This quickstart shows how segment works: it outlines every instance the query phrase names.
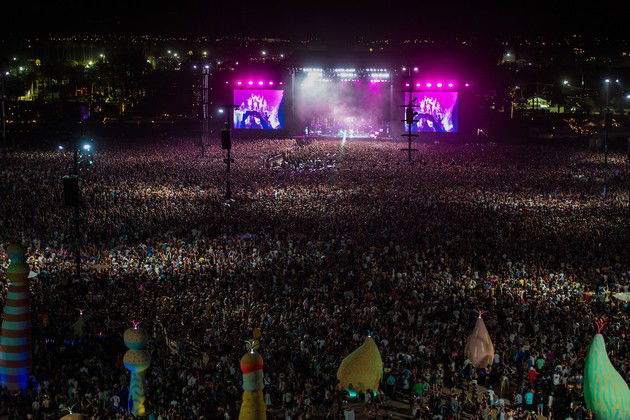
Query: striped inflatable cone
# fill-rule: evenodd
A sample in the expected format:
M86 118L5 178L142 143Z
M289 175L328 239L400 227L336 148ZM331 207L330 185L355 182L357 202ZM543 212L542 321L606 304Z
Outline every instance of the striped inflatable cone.
M7 270L7 276L9 280L9 286L3 313L3 319L0 334L0 382L11 392L16 392L27 389L31 364L31 327L29 297L29 284L28 277L30 270L25 261L25 248L20 245L9 245L7 252L11 262Z

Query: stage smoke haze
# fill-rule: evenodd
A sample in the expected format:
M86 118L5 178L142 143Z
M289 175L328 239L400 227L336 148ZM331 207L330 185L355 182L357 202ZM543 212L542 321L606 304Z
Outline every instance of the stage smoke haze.
M347 81L322 79L320 74L307 74L298 84L296 91L296 114L298 122L304 129L308 128L311 133L323 135L358 137L366 137L380 130L388 130L388 116L390 96L390 83L371 83L367 80L355 81Z

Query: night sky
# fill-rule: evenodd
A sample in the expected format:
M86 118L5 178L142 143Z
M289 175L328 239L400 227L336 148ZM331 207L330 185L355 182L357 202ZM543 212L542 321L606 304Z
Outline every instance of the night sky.
M3 36L14 37L33 34L106 33L135 34L196 34L213 36L234 34L258 36L273 36L296 39L303 39L315 37L325 40L339 40L352 41L358 38L403 38L427 34L437 38L450 36L454 34L486 36L524 34L567 34L576 32L588 35L618 37L627 36L628 5L624 10L623 3L593 2L585 7L578 7L579 2L552 1L540 2L505 2L499 7L494 2L418 1L373 0L361 2L288 1L239 1L229 0L224 2L175 0L167 2L138 0L118 1L90 0L49 0L24 2L14 1L3 5Z

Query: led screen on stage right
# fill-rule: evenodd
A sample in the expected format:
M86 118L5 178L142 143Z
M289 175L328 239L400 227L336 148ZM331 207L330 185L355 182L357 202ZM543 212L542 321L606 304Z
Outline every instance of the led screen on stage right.
M412 103L413 109L416 114L413 119L412 132L431 132L454 133L458 131L458 92L440 92L427 91L423 92L413 92ZM406 93L405 103L409 106L409 93ZM407 129L406 123L403 129Z

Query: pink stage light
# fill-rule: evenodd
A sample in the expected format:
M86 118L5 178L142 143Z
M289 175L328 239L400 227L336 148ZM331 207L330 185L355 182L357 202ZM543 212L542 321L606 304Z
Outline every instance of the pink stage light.
M229 81L224 82L227 84L229 84Z
M262 86L263 85L263 81L259 81L258 84L258 85Z
M268 83L269 85L273 85L275 83L273 81L269 81Z
M280 85L283 85L283 82L279 82Z
M432 85L429 81L427 84L426 82L426 87L431 87Z
M406 87L409 87L411 85L408 83L406 83Z
M465 83L465 87L469 87L469 83Z
M455 85L453 83L449 83L448 86L450 88L451 88Z
M248 83L249 85L253 85L253 81L249 81Z
M242 85L242 82L241 81L237 81L237 85L240 85L238 86Z
M438 88L440 88L444 85L440 82L438 82L437 85Z
M416 87L420 87L421 85L422 84L418 83L417 82Z

